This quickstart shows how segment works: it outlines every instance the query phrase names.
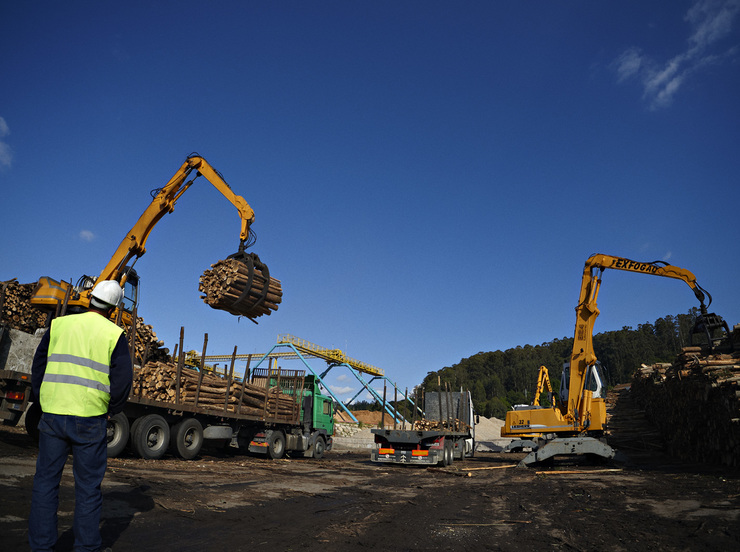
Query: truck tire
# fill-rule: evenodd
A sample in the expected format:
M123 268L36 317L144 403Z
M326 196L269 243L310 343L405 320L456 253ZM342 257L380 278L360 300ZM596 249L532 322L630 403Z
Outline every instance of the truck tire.
M204 441L202 424L196 418L187 418L172 427L170 447L173 454L184 460L190 460L196 457L200 451Z
M454 461L454 453L452 445L453 443L449 442L445 444L444 453L444 457L443 464L446 466L451 466Z
M317 460L323 458L326 451L326 443L323 436L317 436L314 444L313 451L313 458Z
M267 453L269 458L277 460L282 458L285 453L286 443L284 434L278 430L273 431L268 439Z
M169 426L164 418L157 414L149 414L140 419L133 437L133 445L136 453L143 459L159 459L164 455L168 448L170 440L170 430Z
M133 420L130 424L129 440L128 445L131 451L135 453L136 449L134 443L134 437L138 426L143 418L144 417L138 417Z
M124 413L120 412L107 420L107 457L114 458L120 455L123 451L128 443L130 431L129 421Z

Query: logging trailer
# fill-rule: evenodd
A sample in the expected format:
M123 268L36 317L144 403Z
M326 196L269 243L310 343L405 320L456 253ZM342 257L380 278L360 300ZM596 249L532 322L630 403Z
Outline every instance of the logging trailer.
M375 437L375 445L371 452L371 462L384 463L451 466L455 459L462 461L474 455L475 445L475 417L470 391L460 392L440 391L424 393L424 418L420 420L414 419L411 429L389 429L383 428L371 430Z
M214 375L204 378L204 372L179 365L173 381L183 382L189 377L197 382L191 391L189 400L184 399L184 385L175 387L175 395L168 401L148 398L135 383L124 410L109 420L108 457L119 456L128 445L139 457L146 459L159 459L168 451L180 458L190 460L198 455L205 440L221 441L228 446L258 454L265 454L272 459L282 458L285 453L298 453L302 456L319 459L332 448L334 424L331 398L321 393L315 376L305 375L305 371L262 368L255 369L249 378L235 380L231 377ZM225 380L214 393L214 378Z
M593 327L598 314L597 301L603 270L614 269L679 279L689 285L700 303L700 312L695 321L692 335L701 334L705 339L710 350L730 334L728 326L717 314L708 313L707 308L711 303L711 295L697 284L695 276L689 271L660 261L650 262L639 262L597 253L585 262L579 300L576 310L577 317L574 341L570 360L564 364L559 395L550 408L544 408L534 403L530 405L516 405L513 410L506 413L505 423L501 430L501 437L514 439L504 450L510 452L531 449L530 453L519 463L520 467L525 467L560 456L590 455L607 459L615 458L616 451L605 442L605 431L607 427L606 406L606 382L593 348ZM541 367L534 401L538 401L543 385L550 386L546 367ZM703 303L708 296L708 304ZM723 331L724 336L716 336Z

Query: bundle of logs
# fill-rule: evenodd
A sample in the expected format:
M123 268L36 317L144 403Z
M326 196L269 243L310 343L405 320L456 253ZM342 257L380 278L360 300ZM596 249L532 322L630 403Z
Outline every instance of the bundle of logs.
M165 361L169 359L169 350L163 347L165 342L158 339L156 334L152 326L145 323L141 317L137 317L136 328L133 352L133 361L140 366L149 361ZM130 329L127 329L129 336L132 335Z
M211 266L211 270L206 270L200 278L199 291L206 294L200 298L212 308L226 311L234 315L247 317L253 319L263 315L270 315L272 311L276 311L282 299L281 281L264 275L259 263L251 266L239 260L231 258L219 261Z
M423 431L438 430L466 431L469 427L466 423L459 419L449 420L433 420L421 419L413 422L413 430Z
M298 415L298 404L292 396L282 393L276 388L269 389L240 380L231 380L211 373L201 372L188 367L183 367L180 374L179 397L179 404L254 416L263 416L288 420L296 419ZM135 368L131 396L176 404L177 391L177 366L171 363L149 362L142 368Z
M30 300L37 283L20 284L15 279L0 283L0 322L20 331L33 334L38 329L44 327L47 317L45 313L30 305Z
M669 454L691 461L718 464L735 467L740 466L740 352L712 353L700 347L685 347L672 364L643 365L635 374L631 386L631 393L638 404L644 409L647 416L659 429Z

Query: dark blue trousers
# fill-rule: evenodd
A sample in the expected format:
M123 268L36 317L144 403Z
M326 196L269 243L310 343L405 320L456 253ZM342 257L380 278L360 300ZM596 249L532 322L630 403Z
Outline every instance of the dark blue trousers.
M29 542L33 552L52 551L57 541L57 515L59 500L59 488L63 470L69 454L73 454L73 473L75 481L75 506L73 528L75 539L75 550L81 552L95 552L103 547L99 528L102 506L102 493L101 486L107 463L106 417L78 417L44 413L39 424L39 451L33 485L31 509L29 521Z

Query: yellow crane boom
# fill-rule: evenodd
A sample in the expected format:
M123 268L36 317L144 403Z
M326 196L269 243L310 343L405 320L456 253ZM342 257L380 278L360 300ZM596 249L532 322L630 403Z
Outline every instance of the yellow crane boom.
M137 259L146 253L146 242L153 229L163 216L174 211L175 204L199 176L203 176L225 197L236 207L241 221L239 252L243 252L253 239L250 234L250 228L255 218L254 212L245 199L235 193L218 172L202 157L196 154L191 154L165 186L152 192L153 199L134 225L127 233L110 259L97 277L82 276L74 287L69 283L46 277L40 279L31 301L34 306L47 310L55 308L64 301L68 307L89 307L90 295L96 283L106 280L116 280L126 290L126 299L131 304L125 309L130 313L138 299L138 278L133 268Z

